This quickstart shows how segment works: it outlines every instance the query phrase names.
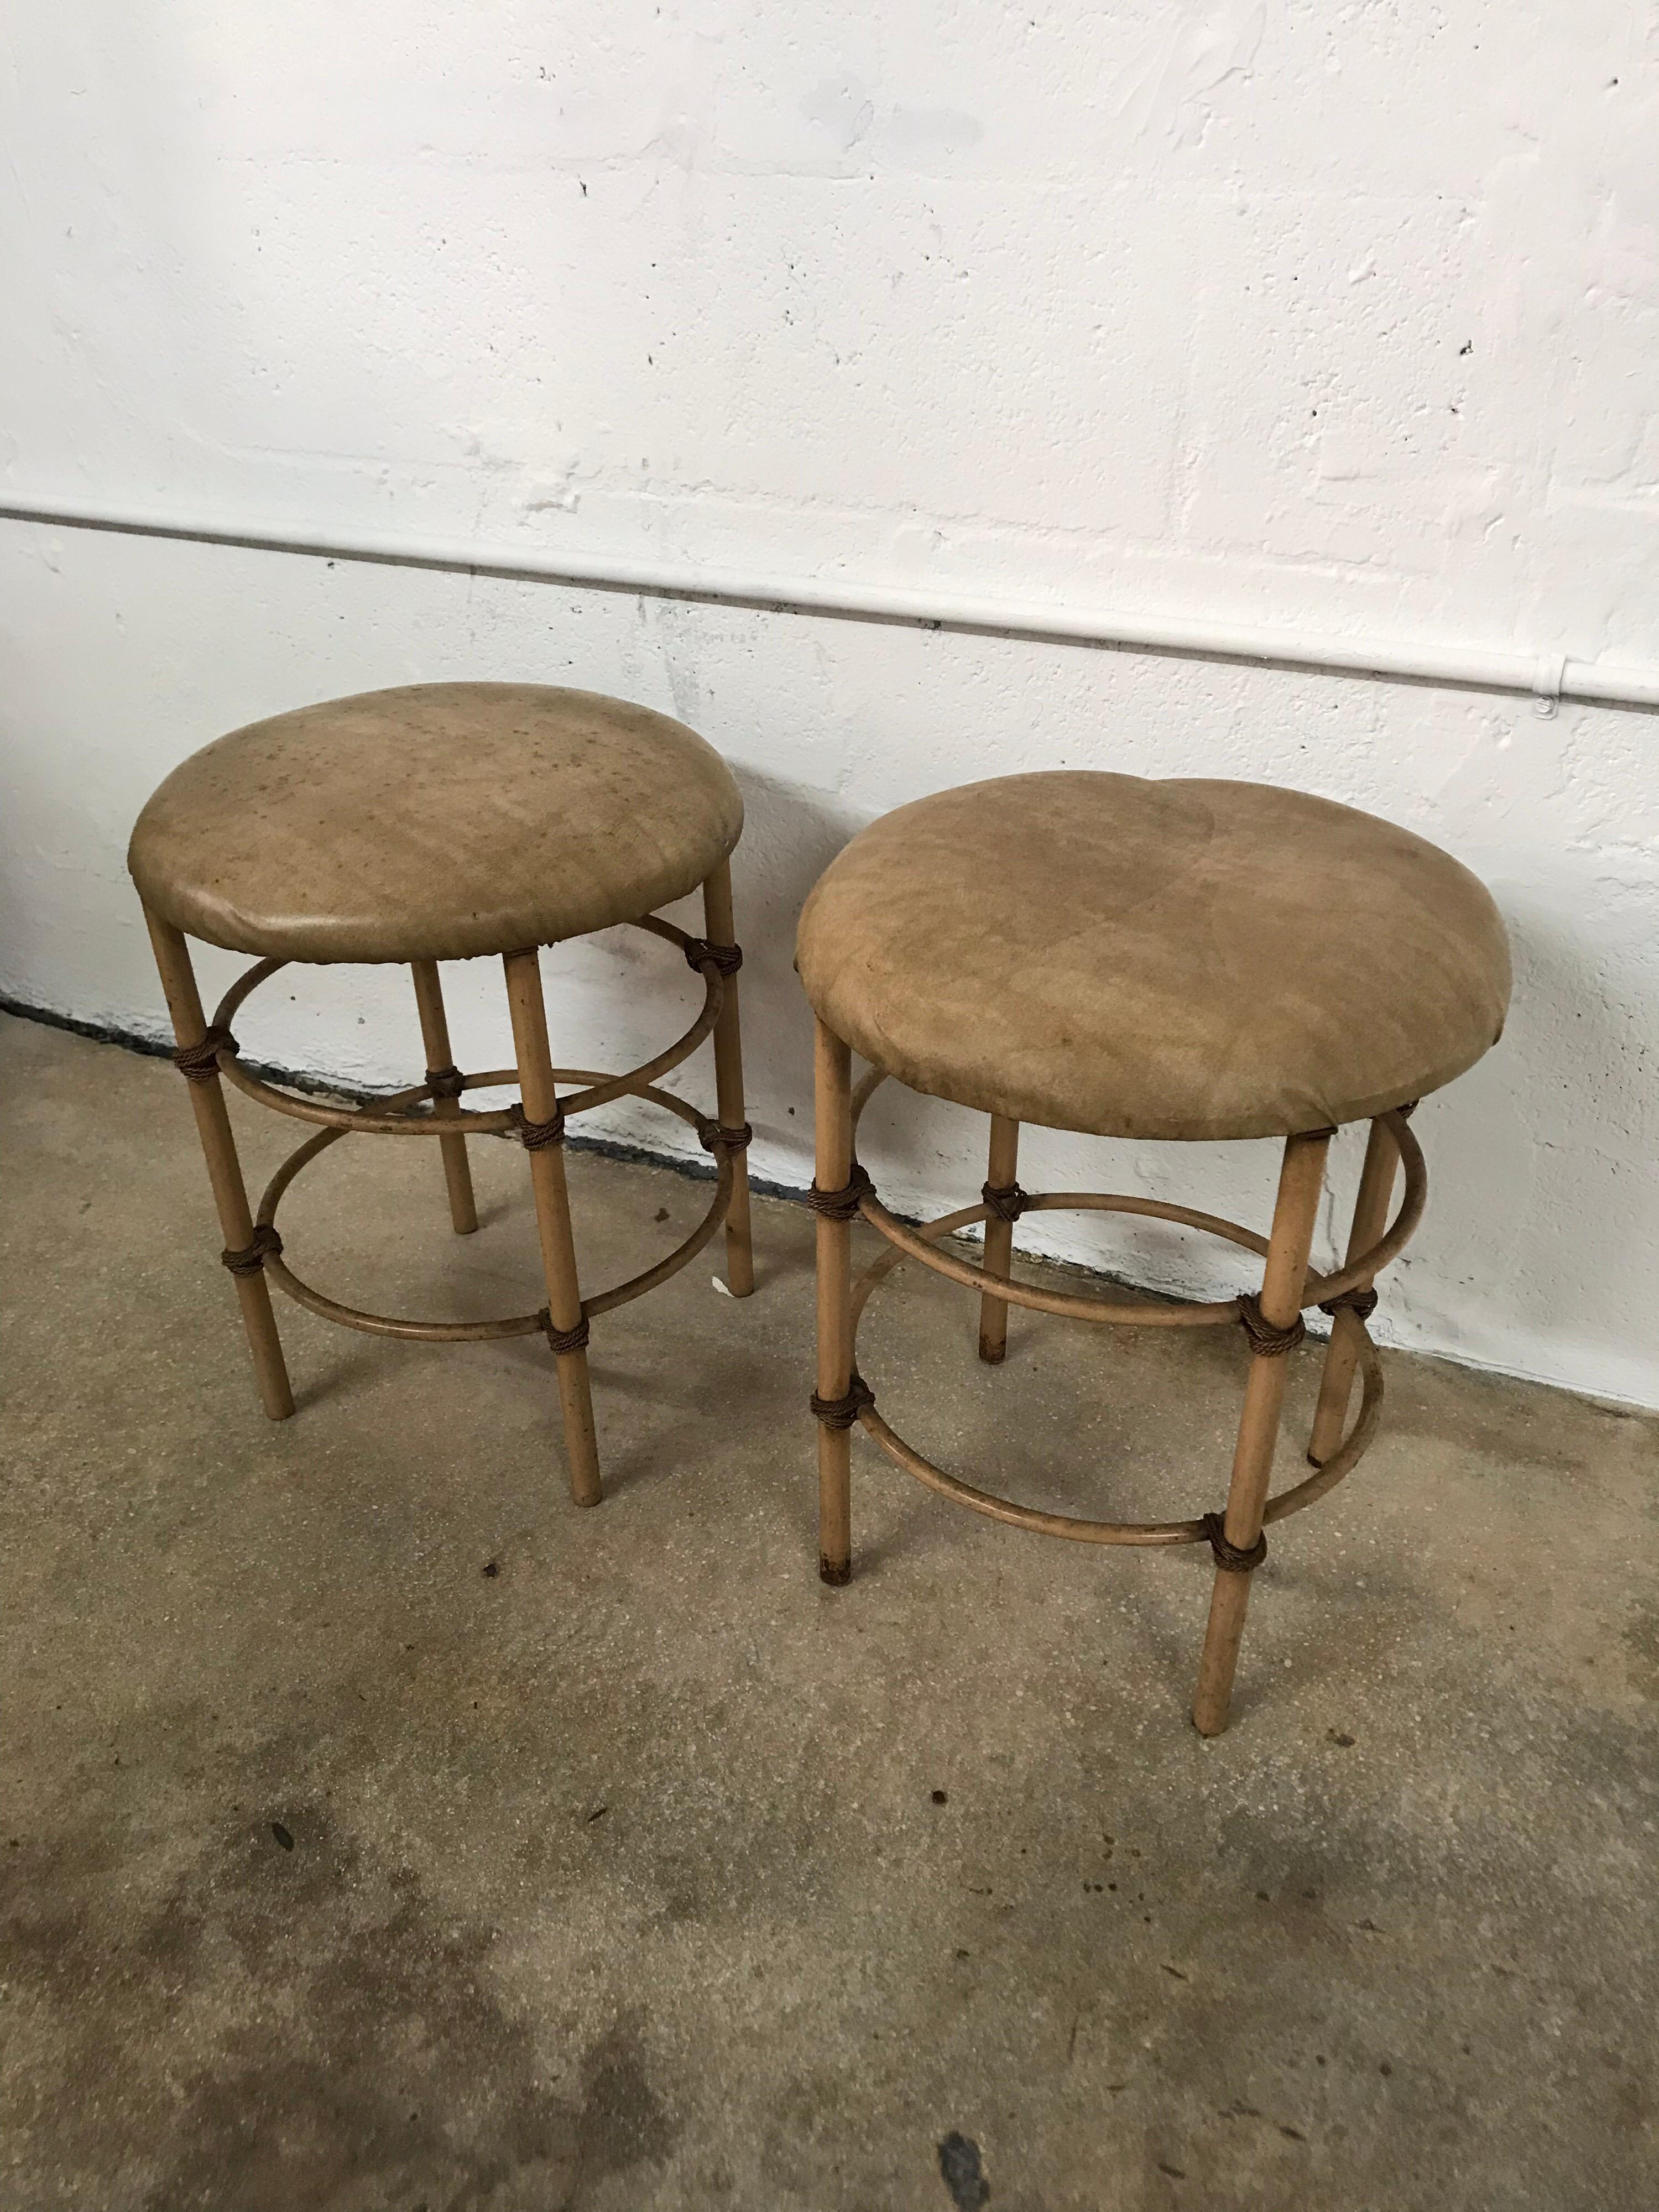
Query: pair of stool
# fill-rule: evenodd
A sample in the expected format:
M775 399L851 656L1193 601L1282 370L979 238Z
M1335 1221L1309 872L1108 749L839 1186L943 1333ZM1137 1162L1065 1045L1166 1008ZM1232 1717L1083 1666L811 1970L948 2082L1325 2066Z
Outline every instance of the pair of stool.
M834 1584L850 1576L850 1432L855 1425L922 1482L999 1521L1079 1541L1148 1546L1208 1542L1217 1570L1193 1718L1206 1735L1224 1728L1252 1571L1265 1554L1263 1527L1315 1501L1353 1468L1376 1429L1382 1378L1366 1327L1376 1273L1402 1249L1424 1210L1425 1170L1406 1119L1416 1100L1469 1067L1500 1034L1510 987L1507 946L1493 902L1469 872L1420 838L1343 805L1261 786L1057 771L971 785L898 809L854 839L814 888L800 918L796 963L817 1018L817 1374L822 1576ZM544 1333L556 1360L572 1496L594 1504L602 1492L586 1354L592 1319L662 1283L726 1227L729 1288L753 1288L729 856L743 827L740 795L720 756L678 722L596 695L533 685L416 685L303 709L236 731L182 763L143 809L129 853L163 981L265 1409L275 1419L294 1410L269 1285L330 1319L380 1334L447 1341ZM857 1322L873 1289L907 1258L979 1291L981 1358L1003 1358L1009 1304L1093 1322L1172 1328L1240 1325L1251 1356L1226 1507L1182 1522L1124 1523L1042 1514L937 1468L888 1426L854 1358ZM394 1319L340 1305L292 1273L275 1221L282 1194L307 1162L349 1133L436 1138L456 1231L475 1229L466 1138L515 1136L527 1151L548 1300L538 1311L472 1323ZM243 1064L230 1025L251 992L287 963L389 962L410 966L428 1063L424 1082L362 1108L331 1103L264 1082ZM651 1269L601 1292L581 1291L561 1146L571 1118L627 1094L646 1099L692 1126L718 1170L713 1201L695 1232ZM677 946L704 983L704 1006L675 1044L622 1076L553 1066L537 948L624 921ZM1173 1141L1279 1137L1285 1150L1270 1236L1187 1208L1115 1194L1026 1194L1016 1178L1020 1124ZM1224 1237L1262 1261L1260 1290L1204 1304L1063 1293L1012 1277L1013 1229L1024 1212L1077 1206L1152 1216ZM887 1078L990 1115L988 1176L981 1201L916 1228L883 1206L854 1151L862 1106ZM452 1066L438 963L489 955L502 959L516 1066L465 1075ZM1286 1361L1316 1303L1334 1318L1304 1479L1269 1498ZM1371 1123L1345 1266L1327 1276L1308 1272L1328 1142L1342 1123ZM316 1127L250 1209L222 1092L222 1082ZM256 957L208 1022L195 986L186 935ZM712 1036L718 1112L708 1118L657 1084ZM706 936L693 939L653 911L702 887ZM854 1282L850 1226L861 1217L890 1247ZM520 1103L486 1113L460 1104L467 1090L517 1083ZM944 1241L982 1223L981 1265ZM871 1066L854 1089L852 1051Z

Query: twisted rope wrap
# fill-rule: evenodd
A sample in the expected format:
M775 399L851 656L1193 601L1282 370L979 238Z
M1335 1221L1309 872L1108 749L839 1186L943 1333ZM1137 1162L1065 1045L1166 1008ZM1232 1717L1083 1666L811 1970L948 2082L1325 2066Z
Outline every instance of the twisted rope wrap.
M466 1081L461 1072L452 1065L441 1069L427 1069L425 1077L426 1085L434 1099L458 1099L463 1095Z
M752 1127L746 1122L735 1128L725 1127L706 1116L698 1121L697 1134L701 1147L712 1155L720 1149L734 1153L745 1150L752 1140Z
M1306 1334L1305 1322L1299 1312L1290 1325L1281 1328L1269 1322L1263 1315L1258 1297L1249 1293L1239 1299L1239 1317L1255 1355L1267 1357L1283 1356L1302 1343Z
M814 1416L828 1431L846 1431L854 1425L862 1410L875 1404L874 1393L856 1370L852 1376L848 1392L839 1399L824 1399L814 1391L808 1403Z
M1331 1300L1321 1302L1318 1310L1334 1319L1344 1310L1351 1311L1362 1322L1367 1321L1376 1310L1379 1301L1377 1293L1374 1288L1361 1289L1356 1288L1340 1294Z
M815 1182L805 1194L808 1206L823 1218L836 1221L849 1222L858 1216L860 1200L866 1194L873 1195L874 1185L866 1170L855 1161L853 1164L848 1183L837 1190L824 1191Z
M571 1353L586 1349L590 1340L590 1329L588 1318L585 1313L575 1327L568 1330L559 1330L553 1324L550 1312L544 1308L541 1317L542 1325L552 1351L556 1355Z
M729 978L737 973L744 962L741 946L717 945L708 939L693 938L688 940L684 949L688 965L696 970L712 966L723 978Z
M1259 1534L1255 1543L1246 1549L1231 1544L1224 1533L1224 1516L1218 1513L1207 1513L1200 1517L1204 1538L1210 1544L1217 1567L1228 1571L1245 1573L1253 1571L1266 1559L1267 1547L1265 1534Z
M267 1257L281 1256L283 1242L273 1225L259 1224L254 1228L251 1243L240 1249L225 1249L222 1254L222 1263L235 1278L254 1277L263 1272Z
M171 1055L175 1067L188 1081L199 1082L216 1078L219 1073L216 1056L219 1050L227 1048L234 1054L238 1050L236 1039L228 1029L213 1025L207 1030L201 1042L195 1046L178 1048Z
M982 1186L981 1199L992 1215L1001 1221L1012 1224L1018 1220L1029 1204L1029 1194L1016 1182L1006 1186L994 1186L987 1182Z
M549 1120L539 1121L529 1118L520 1103L509 1108L509 1124L526 1150L532 1152L562 1144L565 1133L565 1121L562 1109L556 1107L554 1114Z

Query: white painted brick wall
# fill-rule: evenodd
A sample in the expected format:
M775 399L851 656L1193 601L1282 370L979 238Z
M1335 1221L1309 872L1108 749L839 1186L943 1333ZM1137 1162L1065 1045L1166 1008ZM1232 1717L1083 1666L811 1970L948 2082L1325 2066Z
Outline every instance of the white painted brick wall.
M851 7L300 0L283 10L187 0L161 11L69 0L16 19L5 97L7 327L0 338L0 483L13 491L362 528L948 586L1410 639L1659 659L1659 80L1657 34L1639 9L1596 2L1327 6L1224 0L1015 9L918 0L888 21ZM1442 841L1492 883L1516 934L1517 1011L1501 1051L1424 1113L1434 1210L1385 1308L1397 1341L1659 1404L1657 719L1358 681L623 599L0 524L5 798L0 988L87 1018L157 1027L160 1001L120 860L131 815L167 768L219 730L306 699L387 683L470 674L580 682L679 712L732 756L752 806L739 866L760 1171L805 1179L807 1024L788 969L793 912L817 870L857 823L908 797L981 774L1062 763L1283 780L1375 809ZM404 986L349 974L249 1021L250 1041L273 1057L388 1081L418 1058ZM653 952L611 940L550 957L572 1056L643 1054L687 988ZM1259 1215L1272 1185L1268 1149L1116 1147L1037 1139L1027 1181L1146 1186ZM868 1154L896 1199L943 1206L980 1182L981 1124L924 1104L872 1109ZM1197 1283L1209 1267L1152 1233L1045 1218L1063 1249ZM494 978L456 974L457 1032L473 1064L505 1056Z

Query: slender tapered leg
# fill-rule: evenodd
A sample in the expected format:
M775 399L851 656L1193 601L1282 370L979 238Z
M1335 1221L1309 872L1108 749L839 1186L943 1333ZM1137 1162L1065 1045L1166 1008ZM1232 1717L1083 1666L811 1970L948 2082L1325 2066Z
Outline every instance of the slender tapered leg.
M826 1407L848 1400L852 1386L851 1218L834 1218L820 1212L817 1224L817 1397ZM819 1022L816 1025L815 1069L816 1115L815 1186L823 1194L845 1191L851 1181L852 1133L849 1048ZM845 1584L850 1578L850 1421L818 1418L820 1576L831 1585Z
M1330 1135L1327 1131L1292 1137L1286 1141L1259 1304L1260 1320L1269 1332L1291 1330L1299 1316ZM1261 1536L1285 1382L1285 1352L1253 1346L1223 1528L1225 1545L1235 1553L1249 1553ZM1252 1573L1241 1565L1222 1564L1218 1558L1193 1711L1194 1724L1206 1737L1225 1729Z
M553 1336L567 1341L555 1344L571 1492L578 1505L598 1504L602 1494L586 1346L586 1339L568 1207L559 1105L550 1057L538 952L533 948L504 957L504 966L532 1176ZM559 1133L537 1140L537 1128Z
M442 1084L456 1076L437 963L422 960L410 965L422 1028L428 1084ZM465 1133L439 1139L453 1228L458 1234L472 1234L478 1226ZM457 1118L460 1113L459 1094L440 1091L434 1099L434 1114L440 1118Z
M986 1191L1012 1192L1017 1179L1019 1122L1000 1115L992 1115ZM979 1340L979 1358L988 1364L1001 1364L1006 1355L1008 1308L1006 1301L988 1291L981 1296ZM1011 1271L1014 1221L993 1212L985 1223L983 1265L987 1273L1006 1279Z
M1362 1340L1361 1315L1342 1303L1334 1316L1308 1450L1309 1460L1316 1466L1322 1465L1340 1445L1345 1427ZM1372 1121L1346 1250L1349 1263L1375 1245L1385 1230L1399 1156L1391 1134L1382 1121ZM1349 1294L1364 1297L1371 1290L1369 1279Z
M738 986L736 974L726 977L723 1008L714 1033L718 1121L721 1127L736 1130L745 1127ZM749 1182L744 1150L732 1151L732 1188L726 1221L727 1286L733 1296L748 1296L754 1288ZM729 863L722 860L703 885L705 928L709 943L717 945L736 945Z
M242 1263L231 1267L264 1409L271 1419L283 1419L294 1413L293 1397L220 1079L216 1072L193 1072L188 1085L226 1247L227 1265L234 1258ZM146 920L180 1051L201 1046L208 1031L186 942L181 933L146 908Z

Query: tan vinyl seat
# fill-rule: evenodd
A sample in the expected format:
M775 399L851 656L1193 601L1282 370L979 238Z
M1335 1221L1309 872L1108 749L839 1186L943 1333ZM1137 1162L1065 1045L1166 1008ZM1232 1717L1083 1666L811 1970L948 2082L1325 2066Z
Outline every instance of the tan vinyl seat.
M1280 1136L1368 1117L1437 1090L1471 1066L1500 1036L1511 986L1506 935L1490 894L1466 867L1410 831L1317 796L1251 783L1060 770L958 787L899 808L860 834L829 868L805 906L798 939L799 972L813 1009L833 1032L911 1088L1023 1122L1138 1139L1219 1139Z
M254 723L216 740L184 762L153 794L134 829L128 864L146 907L179 930L225 948L306 963L448 960L551 943L647 914L702 884L736 846L744 820L740 794L720 754L689 728L656 712L590 692L532 684L466 682L405 686L317 704Z
M735 936L729 859L744 824L741 794L720 754L685 726L647 708L591 692L525 684L469 682L409 685L313 705L242 726L187 758L155 792L135 825L128 852L178 1042L173 1061L187 1082L262 1401L272 1419L295 1410L270 1286L325 1318L372 1334L440 1343L545 1334L556 1369L571 1492L585 1506L603 1495L586 1352L592 1319L645 1294L691 1261L724 1224L729 1291L742 1297L753 1289ZM537 1310L478 1318L392 1316L344 1304L304 1280L286 1256L276 1212L295 1176L350 1133L435 1140L456 1234L479 1230L468 1146L472 1137L514 1137L525 1147L548 1301ZM425 1079L382 1097L323 1098L254 1073L231 1027L254 991L286 967L345 963L408 966L426 1059ZM689 1124L716 1164L712 1203L699 1226L664 1258L620 1284L583 1291L562 1157L567 1122L625 1097ZM672 1045L617 1075L554 1065L539 960L540 947L624 922L677 949L702 984L702 1010ZM499 956L514 1047L513 1066L469 1073L453 1064L440 963ZM255 1206L246 1189L224 1085L316 1130L281 1166ZM257 957L207 1018L190 954L190 937ZM708 1038L714 1042L715 1117L662 1089L662 1079ZM704 935L694 935L654 910L702 888ZM511 1107L469 1107L467 1093L516 1083L521 1096Z
M1052 1537L1108 1547L1210 1546L1216 1569L1192 1717L1206 1736L1226 1728L1251 1579L1267 1553L1267 1527L1315 1503L1357 1466L1378 1428L1384 1378L1369 1324L1379 1273L1403 1249L1425 1210L1427 1166L1408 1120L1413 1103L1471 1066L1500 1036L1511 987L1506 936L1492 898L1467 868L1417 836L1325 798L1251 783L1060 770L983 781L929 796L886 816L856 836L822 876L802 911L796 962L814 1012L818 1307L812 1411L818 1422L820 1575L837 1586L852 1574L850 1432L856 1425L901 1468L976 1514ZM1225 1504L1181 1520L1107 1518L1050 1511L950 1471L900 1436L860 1366L857 1333L872 1294L901 1261L919 1264L980 1294L979 1357L994 1366L1006 1357L1011 1308L1108 1327L1241 1329L1250 1357ZM1271 1233L1150 1194L1024 1190L1017 1175L1023 1123L1138 1140L1283 1139ZM1076 1290L1018 1279L1013 1269L1015 1227L1028 1215L1073 1210L1167 1222L1260 1257L1259 1287L1205 1298ZM991 1116L981 1200L915 1225L884 1205L857 1148L860 1114L887 1078ZM1332 1318L1301 1479L1272 1489L1287 1370L1313 1305ZM1370 1122L1342 1261L1314 1261L1329 1146L1344 1123ZM858 1220L890 1248L854 1278L851 1237ZM973 1263L954 1235L982 1224L982 1262ZM854 1087L853 1051L872 1063Z

